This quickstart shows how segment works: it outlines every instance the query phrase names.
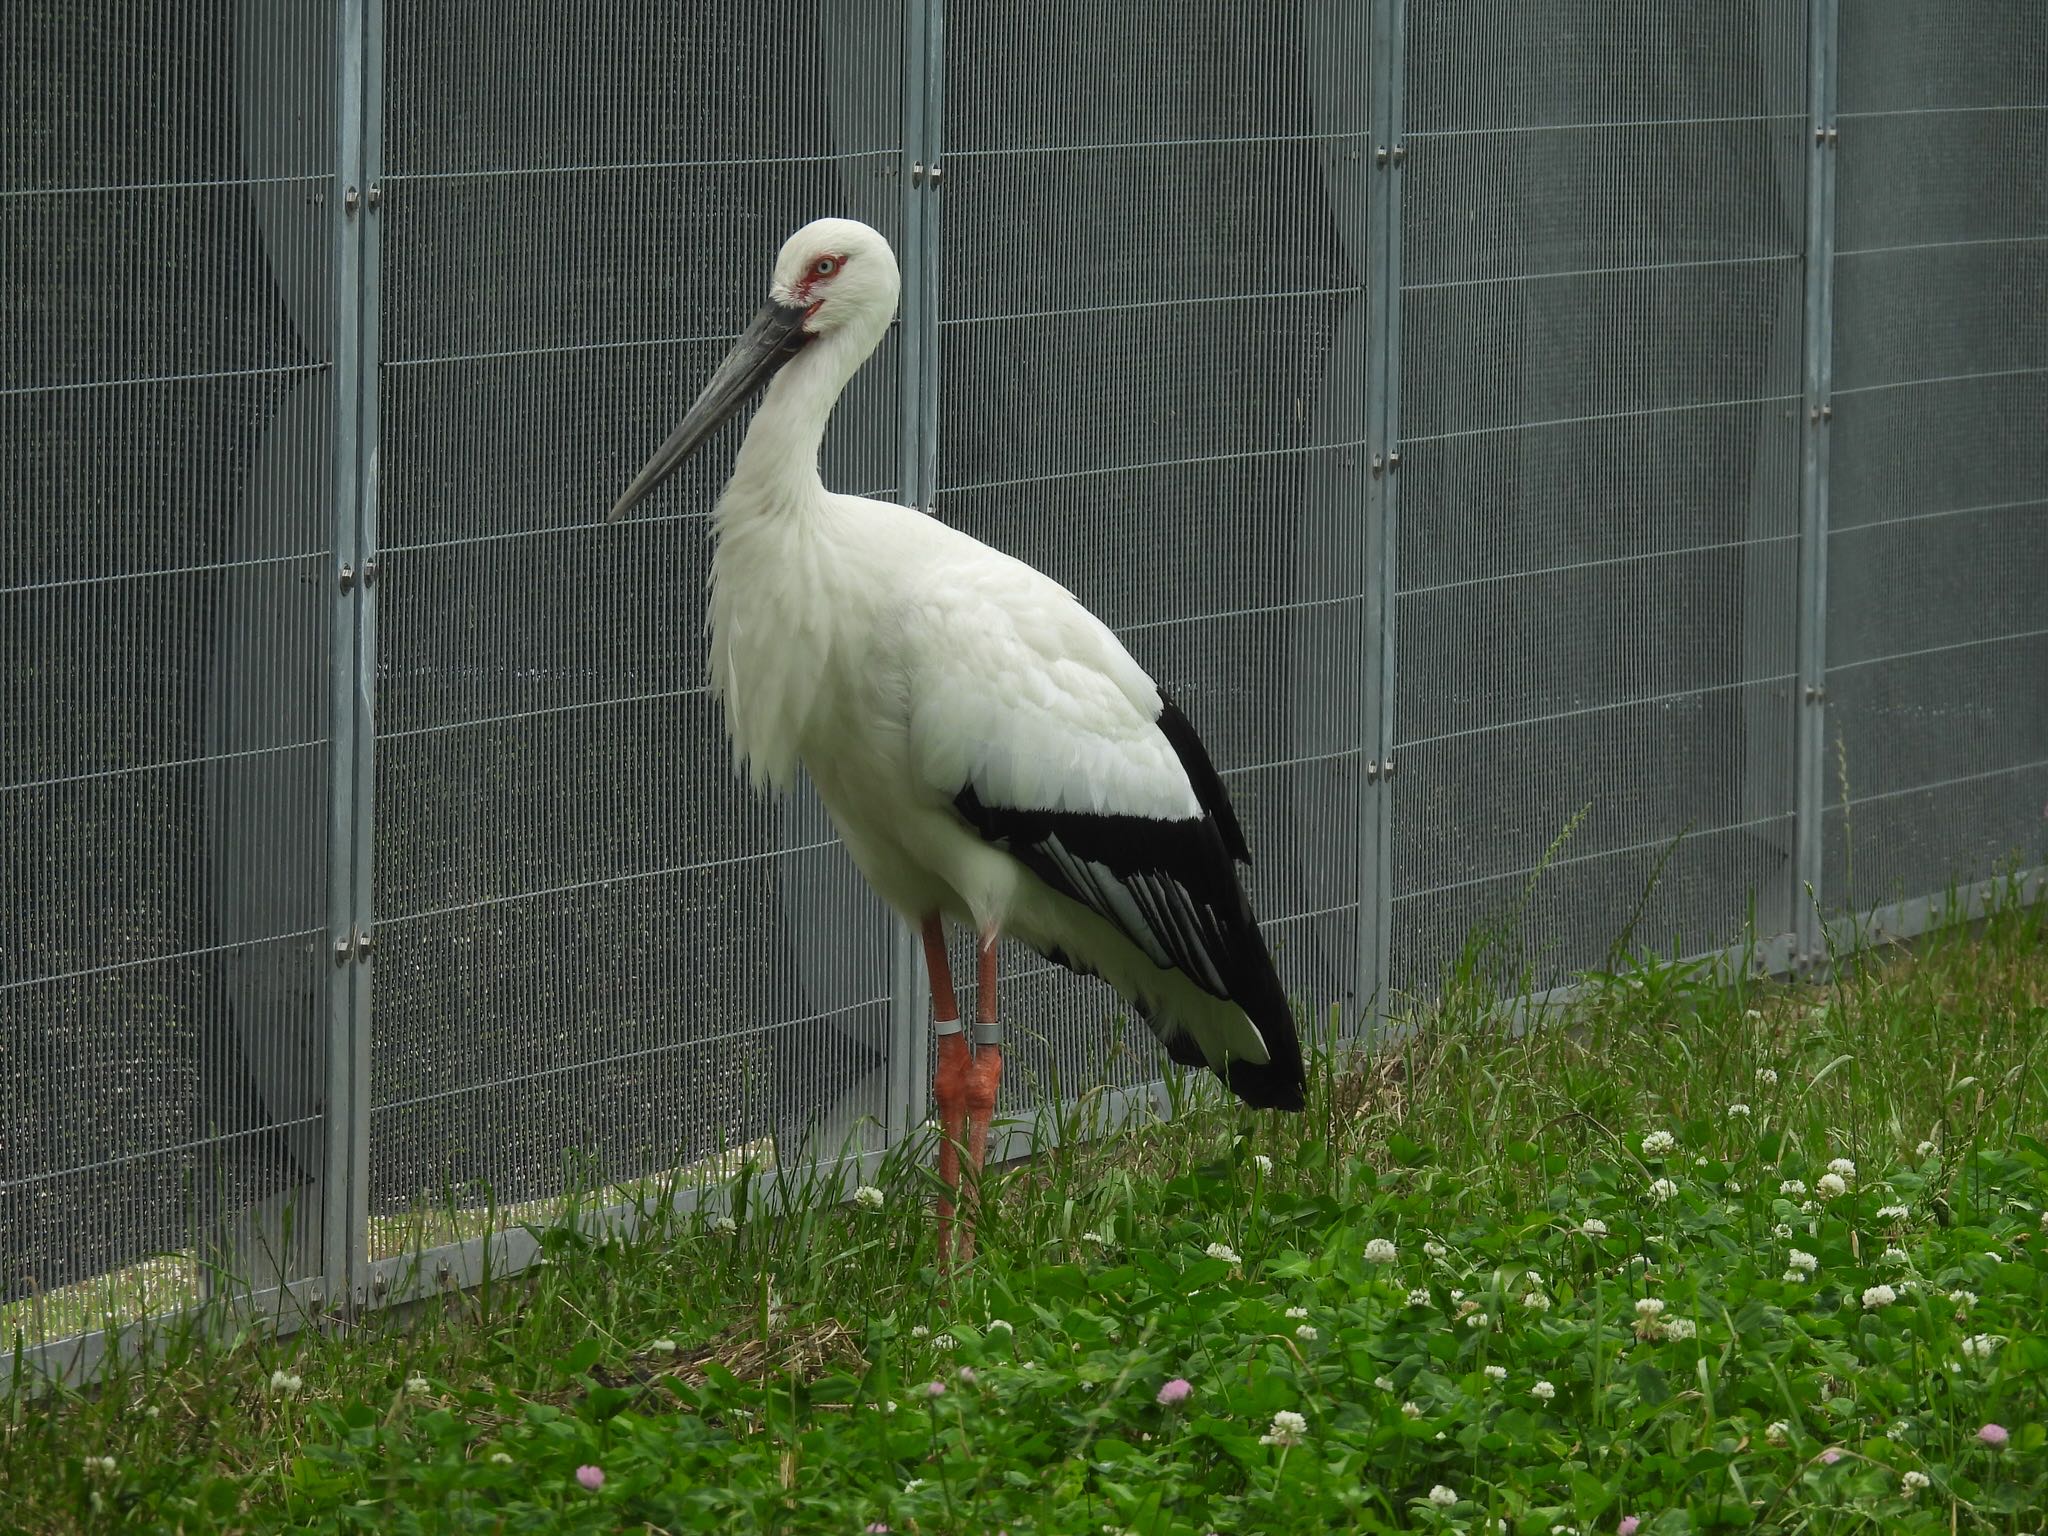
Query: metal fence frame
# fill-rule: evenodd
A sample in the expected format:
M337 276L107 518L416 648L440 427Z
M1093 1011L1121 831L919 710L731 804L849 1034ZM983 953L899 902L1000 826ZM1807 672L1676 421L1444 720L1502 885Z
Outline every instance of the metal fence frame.
M311 1195L322 1239L319 1275L254 1274L215 1316L262 1316L282 1332L337 1311L395 1302L523 1267L537 1255L534 1239L518 1229L393 1259L372 1259L369 1249L369 1103L376 916L372 906L380 408L383 0L335 0L338 116L329 212L337 315L333 487L336 507L331 845L328 905L335 984L331 989L325 1172ZM1373 652L1359 660L1369 739L1359 825L1359 924L1353 1022L1366 1036L1387 1017L1394 936L1390 912L1397 639L1395 566L1400 512L1400 424L1404 0L1352 0L1370 38L1372 166L1365 203L1370 250L1368 355L1356 359L1364 379L1370 463L1359 513L1366 520L1367 621ZM1906 938L1957 912L1980 913L2007 885L1995 881L1903 901L1856 920L1824 918L1821 818L1826 800L1826 577L1834 239L1836 38L1839 0L1808 0L1809 173L1806 187L1802 460L1799 518L1796 932L1761 936L1753 950L1728 954L1752 970L1809 975L1833 947L1864 937ZM939 483L937 459L944 50L944 0L913 0L905 6L902 178L903 356L900 461L903 500L929 508ZM141 1325L34 1345L22 1357L27 1374L77 1381L98 1373L109 1353L146 1347ZM922 961L907 931L894 940L892 1026L902 1042L924 1038ZM898 1050L888 1092L890 1142L910 1136L924 1117L928 1083L923 1050ZM1163 1094L1146 1086L1112 1097L1097 1126L1162 1112ZM591 1218L630 1228L648 1213L628 1206ZM2021 871L2020 893L2038 899L2045 871ZM851 1179L872 1168L873 1153L843 1172Z

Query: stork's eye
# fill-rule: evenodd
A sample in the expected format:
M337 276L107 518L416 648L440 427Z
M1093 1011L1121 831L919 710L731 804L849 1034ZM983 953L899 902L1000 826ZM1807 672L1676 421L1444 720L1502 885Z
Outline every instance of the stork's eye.
M840 266L838 259L826 255L815 261L811 269L813 275L820 278L828 278L834 275Z

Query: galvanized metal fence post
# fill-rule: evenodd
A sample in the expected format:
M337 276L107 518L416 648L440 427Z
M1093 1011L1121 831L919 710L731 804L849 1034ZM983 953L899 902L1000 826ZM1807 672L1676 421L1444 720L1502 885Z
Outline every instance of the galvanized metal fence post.
M368 1233L370 1088L375 919L372 872L375 770L374 692L377 649L377 612L382 570L378 525L381 454L381 231L383 220L383 0L358 0L363 9L362 142L365 212L360 234L355 341L358 360L357 398L355 535L363 563L354 640L354 716L353 835L350 853L353 925L357 938L357 963L352 969L347 1105L346 1219L350 1236L349 1286L354 1305L370 1303Z
M1365 834L1362 839L1360 1013L1368 1036L1388 1017L1392 936L1393 749L1396 670L1396 588L1399 464L1401 189L1407 153L1402 141L1404 0L1371 0L1374 168L1367 210L1371 252L1368 390L1370 476L1368 480L1367 628L1377 650L1364 680L1366 695Z
M936 173L943 62L941 0L905 0L903 11L902 187L899 411L901 420L900 493L904 503L930 511L936 484L936 312L937 238ZM887 1138L892 1145L909 1136L920 1121L928 1093L927 1037L923 1019L924 975L919 943L905 926L895 925L891 968L892 1036Z
M1832 418L1832 313L1834 242L1836 40L1838 0L1809 0L1808 180L1806 197L1802 454L1797 641L1799 695L1796 764L1796 932L1795 973L1811 970L1821 958L1826 758L1826 559L1828 536L1828 443Z
M365 0L338 0L336 7L335 167L331 198L334 329L332 506L335 573L331 666L332 761L328 908L333 975L325 1067L322 1262L324 1294L331 1306L351 1295L353 1259L359 1248L358 1183L354 1178L357 1108L356 1040L361 999L354 852L360 834L357 780L368 746L357 742L361 662L358 645L361 604L369 571L359 523L361 484L360 395L364 370L360 321L365 179L363 152Z

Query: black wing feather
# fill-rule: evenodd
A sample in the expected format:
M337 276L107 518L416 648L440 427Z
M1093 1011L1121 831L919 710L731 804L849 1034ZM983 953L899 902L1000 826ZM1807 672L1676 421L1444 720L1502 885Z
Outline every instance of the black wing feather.
M1236 868L1250 863L1249 849L1222 782L1185 715L1163 693L1159 726L1173 747L1202 807L1200 816L1180 819L988 805L969 784L954 798L955 809L984 840L1010 853L1048 885L1099 915L1159 964L1179 970L1202 989L1243 1009L1266 1042L1270 1060L1264 1066L1232 1060L1220 1072L1235 1093L1257 1107L1301 1108L1304 1071L1291 1013ZM1205 1060L1191 1039L1149 1018L1175 1061L1192 1066ZM1056 952L1048 957L1078 971L1070 958Z
M1203 808L1215 822L1229 852L1236 861L1249 867L1251 858L1247 843L1223 785L1192 725L1172 700L1161 690L1162 708L1157 723L1176 753Z

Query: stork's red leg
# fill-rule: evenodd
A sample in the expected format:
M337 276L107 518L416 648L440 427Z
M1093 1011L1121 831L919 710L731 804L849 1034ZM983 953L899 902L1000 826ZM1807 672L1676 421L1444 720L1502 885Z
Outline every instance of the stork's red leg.
M938 1207L937 1251L940 1270L950 1266L954 1195L960 1183L959 1152L967 1131L970 1061L969 1050L952 984L941 922L937 914L926 915L921 928L938 1042L937 1063L933 1087L940 1125L938 1169L943 1188Z
M967 1137L968 1173L964 1197L965 1212L959 1243L959 1259L964 1263L973 1257L982 1170L1000 1082L1002 1059L997 1003L997 935L993 928L982 931L978 946L976 1049L966 1075L965 1092L968 1117Z

